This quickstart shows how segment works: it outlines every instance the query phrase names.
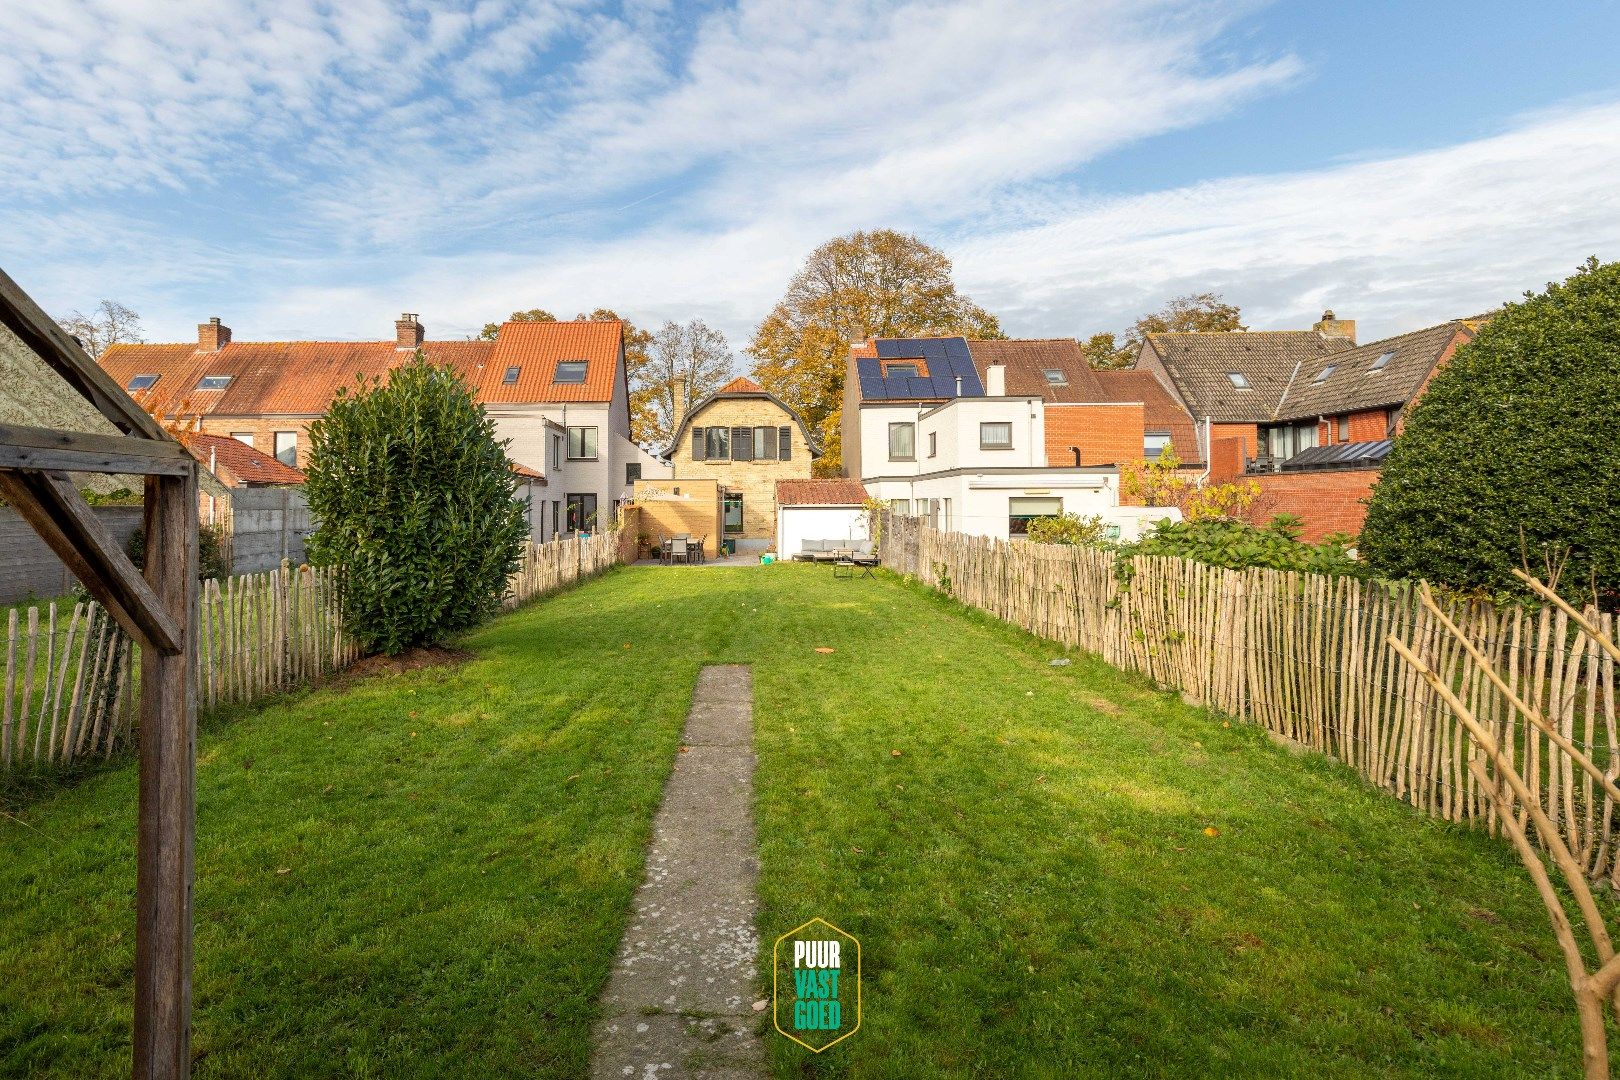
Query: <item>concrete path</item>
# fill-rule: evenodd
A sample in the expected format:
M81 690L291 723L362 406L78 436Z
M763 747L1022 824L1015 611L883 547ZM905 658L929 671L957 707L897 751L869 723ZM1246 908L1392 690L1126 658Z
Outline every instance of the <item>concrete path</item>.
M767 1013L753 1008L758 997L756 907L756 836L752 813L752 777L754 770L751 673L746 666L708 666L700 673L677 760L655 820L646 878L635 896L632 916L603 999L603 1017L595 1030L592 1076L601 1080L671 1080L688 1077L745 1080L764 1076L763 1027Z

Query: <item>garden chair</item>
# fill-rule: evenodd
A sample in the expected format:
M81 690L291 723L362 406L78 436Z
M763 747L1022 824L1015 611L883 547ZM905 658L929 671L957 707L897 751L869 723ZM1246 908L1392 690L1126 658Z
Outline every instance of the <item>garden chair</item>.
M697 558L700 563L707 561L707 534L704 534L699 540L697 544L696 551Z
M690 563L689 540L683 536L672 539L669 554L670 561L679 560L684 563Z

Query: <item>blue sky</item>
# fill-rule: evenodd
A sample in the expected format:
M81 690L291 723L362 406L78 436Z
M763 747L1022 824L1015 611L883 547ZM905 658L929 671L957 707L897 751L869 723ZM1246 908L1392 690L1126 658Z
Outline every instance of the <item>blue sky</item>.
M57 314L111 297L142 313L150 340L190 340L197 322L217 313L244 339L386 337L398 311L419 311L432 337L461 337L516 308L543 306L563 314L609 305L646 324L701 315L740 348L805 254L824 238L867 226L912 230L955 259L958 283L1018 336L1081 336L1122 326L1177 292L1212 290L1241 305L1255 328L1307 326L1326 305L1360 321L1363 340L1482 310L1570 272L1587 254L1620 259L1620 11L1611 4L1068 2L625 4L323 0L197 5L140 0L46 5L0 0L0 22L11 28L0 92L0 264Z

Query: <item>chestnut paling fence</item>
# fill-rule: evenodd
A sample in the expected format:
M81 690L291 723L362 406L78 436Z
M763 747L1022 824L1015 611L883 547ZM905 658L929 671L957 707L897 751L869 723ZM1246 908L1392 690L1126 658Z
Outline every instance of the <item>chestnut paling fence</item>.
M1499 609L1483 603L1443 600L1438 606L1476 648L1466 649L1408 584L1256 569L1233 571L1179 558L1137 556L1125 560L1093 548L999 541L932 529L915 518L890 516L883 525L881 554L884 565L1031 632L1179 690L1188 701L1256 723L1272 733L1334 756L1383 789L1434 816L1501 831L1504 811L1523 829L1533 804L1554 824L1585 874L1620 885L1615 801L1512 704L1512 695L1535 705L1559 735L1591 758L1611 781L1620 773L1620 733L1616 726L1616 664L1592 636L1558 607ZM1526 780L1527 794L1494 801L1469 766L1484 754L1441 696L1389 644L1391 635L1408 644L1485 726ZM1594 629L1613 635L1615 616L1588 611Z
M140 650L98 603L65 601L9 609L6 618L4 697L0 704L0 768L39 764L64 764L97 756L105 758L133 737ZM202 709L255 701L308 683L358 660L362 651L343 631L338 570L285 564L271 571L203 582L199 591L197 702ZM599 573L618 561L618 534L610 532L587 537L526 545L502 605L509 609Z

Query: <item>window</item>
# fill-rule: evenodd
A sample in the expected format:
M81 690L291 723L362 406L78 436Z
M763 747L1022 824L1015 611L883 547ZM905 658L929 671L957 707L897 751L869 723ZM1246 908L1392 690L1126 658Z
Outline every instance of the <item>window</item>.
M552 470L560 469L564 458L564 437L563 433L551 432L548 465Z
M127 386L127 391L134 392L150 389L159 379L159 374L138 374L133 376Z
M1372 372L1382 371L1394 357L1395 353L1393 350L1381 353L1373 362L1368 371Z
M777 460L778 441L775 427L755 427L753 431L754 456L756 460Z
M1318 445L1319 425L1313 421L1260 429L1261 452L1284 462L1301 451Z
M1244 374L1235 372L1230 372L1226 375L1235 389L1244 390L1252 389L1250 382Z
M1403 417L1403 406L1396 405L1387 411L1386 438L1393 438L1398 434Z
M730 429L725 427L711 427L703 429L705 440L705 451L704 458L708 460L729 460L731 456L730 449Z
M580 360L572 361L558 361L553 379L555 384L580 384L584 382L586 377L587 365L586 361Z
M1009 501L1009 534L1013 536L1027 535L1029 521L1034 519L1060 516L1063 511L1062 499L1057 497L1012 497Z
M791 427L782 425L778 430L779 438L779 451L778 456L780 460L785 461L791 460L792 455L791 436Z
M551 502L552 535L555 535L562 530L563 524L561 510L561 503L558 499Z
M1066 375L1061 369L1044 369L1043 374L1047 383L1053 386L1066 386L1068 382Z
M568 456L569 460L593 459L597 458L597 427L568 427Z
M1166 431L1149 431L1144 433L1144 458L1148 460L1157 460L1171 445L1171 434Z
M196 390L222 390L228 386L233 376L225 375L205 375L199 381Z
M891 499L889 502L891 512L902 515L909 515L911 510L910 501L905 499Z
M626 484L629 485L640 479L642 475L642 464L639 462L626 463Z
M572 531L582 531L592 529L596 523L597 507L597 495L589 493L567 494L567 530Z
M1332 375L1336 368L1336 365L1329 365L1322 370L1312 381L1316 384L1320 384Z
M1012 424L1008 422L981 422L980 427L980 449L1012 449Z
M750 427L736 427L732 433L732 460L740 462L751 461L755 459L754 446L754 429Z
M504 385L515 385L518 381L521 370L520 366L510 366L505 371L502 381Z
M1338 416L1336 425L1337 429L1336 440L1341 443L1349 441L1349 416L1346 414Z
M941 527L945 531L950 531L953 523L952 502L952 498L945 498L943 501L943 521Z
M914 363L894 363L886 366L884 370L885 375L893 377L919 377L920 373L918 365Z
M740 534L743 530L743 496L738 493L728 493L723 496L723 529L726 534Z
M937 432L928 432L928 457L931 458L937 456Z
M297 463L297 433L293 431L276 431L273 437L273 448L276 459L284 464L296 467Z
M251 432L231 432L230 437L250 447L254 447L254 434Z
M915 424L908 422L889 423L889 460L914 460L915 454L914 440Z

